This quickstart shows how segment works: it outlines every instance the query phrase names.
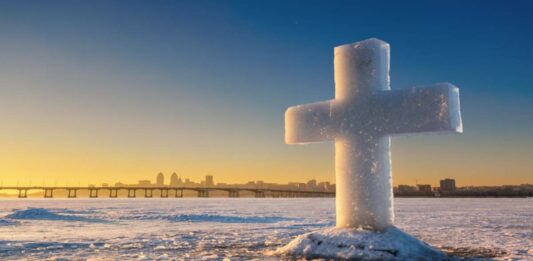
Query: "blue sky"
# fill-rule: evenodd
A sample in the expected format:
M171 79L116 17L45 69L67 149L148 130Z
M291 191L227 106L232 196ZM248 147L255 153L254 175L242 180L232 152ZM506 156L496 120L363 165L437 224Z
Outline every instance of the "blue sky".
M533 39L533 4L528 1L381 1L377 2L329 1L1 1L0 6L0 89L3 118L7 118L2 140L14 151L39 150L35 155L50 154L52 148L75 147L90 151L83 155L86 173L105 170L96 166L102 161L125 165L136 159L153 159L131 179L162 170L169 172L173 165L195 178L210 172L228 180L245 180L247 171L257 173L257 179L278 181L309 178L333 180L332 144L293 149L283 143L283 113L287 106L332 98L334 92L333 77L333 47L375 36L391 44L391 86L397 88L447 81L460 87L465 133L459 136L410 138L397 140L395 171L400 181L411 182L415 179L433 183L443 175L463 177L466 183L503 183L508 177L510 183L533 182L530 164L533 127L533 91L532 84L533 52L530 47ZM39 178L35 172L48 164L36 164L32 159L17 163L9 156L4 156L8 172L24 164L18 175L32 179ZM419 170L441 169L439 164L462 166L447 169L425 178ZM111 147L125 148L112 156L100 156ZM408 163L420 158L430 163L425 167ZM242 160L252 162L245 168L232 169ZM110 180L124 178L123 174L107 173ZM63 155L52 161L68 160L68 153L62 150ZM26 137L35 137L29 146L23 145ZM303 168L309 158L317 162ZM50 170L50 175L67 170ZM57 174L56 179L64 179L66 174ZM115 171L133 171L124 167ZM271 168L271 165L292 166Z

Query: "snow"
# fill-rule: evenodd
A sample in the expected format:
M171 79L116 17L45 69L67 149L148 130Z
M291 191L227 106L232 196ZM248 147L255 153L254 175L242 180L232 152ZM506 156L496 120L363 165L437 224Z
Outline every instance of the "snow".
M381 232L377 232L370 230L346 228L329 228L318 231L310 232L300 236L284 247L277 250L276 254L294 257L315 258L362 260L444 260L449 258L446 254L403 232L395 227L391 226Z
M273 199L230 198L132 199L103 199L10 199L0 200L0 220L8 221L10 225L0 225L0 260L87 259L97 260L166 259L190 260L215 259L247 260L271 258L275 260L281 257L272 254L302 234L330 228L335 225L335 202L333 198ZM403 231L445 252L460 253L466 256L496 256L495 259L533 259L533 198L513 199L413 199L395 198L396 226ZM106 222L91 222L58 218L15 219L6 217L16 213L21 213L32 208L45 210L50 213L62 216L74 216L91 220L101 220Z
M97 222L101 222L102 220L83 217L72 215L67 215L57 214L43 208L28 208L28 209L16 211L10 214L5 217L10 219L31 220L51 220L70 221L74 221ZM68 210L64 212L72 212Z
M207 214L189 214L171 215L167 216L159 214L160 215L144 215L133 217L128 217L131 219L146 219L144 220L155 219L166 220L178 222L202 222L225 223L276 223L281 221L290 220L289 218L271 216L267 217L256 217L230 216Z
M18 224L18 222L7 219L0 219L0 226L7 226L14 225Z
M324 141L335 141L336 211L336 226L350 228L365 227L380 231L394 223L391 163L390 136L417 133L462 133L462 125L459 100L459 89L448 82L424 87L419 87L390 91L389 72L390 48L389 43L373 38L356 43L339 46L334 49L335 99L314 103L295 106L288 108L285 114L285 141L289 144L300 144Z

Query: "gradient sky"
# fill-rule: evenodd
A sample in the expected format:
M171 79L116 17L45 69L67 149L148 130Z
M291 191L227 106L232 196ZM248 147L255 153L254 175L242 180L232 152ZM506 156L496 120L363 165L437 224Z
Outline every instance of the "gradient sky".
M459 186L533 183L533 1L384 1L361 3L336 1L0 1L0 180L4 185L81 184L118 181L129 182L154 177L159 170L168 175L173 172L198 181L207 173L214 174L216 182L243 182L257 179L273 182L304 181L310 178L334 181L333 143L300 146L283 144L284 111L288 106L333 98L333 47L375 36L391 43L391 84L393 89L448 81L460 87L464 134L443 136L434 135L393 138L393 176L395 184L437 183L440 178L454 177Z

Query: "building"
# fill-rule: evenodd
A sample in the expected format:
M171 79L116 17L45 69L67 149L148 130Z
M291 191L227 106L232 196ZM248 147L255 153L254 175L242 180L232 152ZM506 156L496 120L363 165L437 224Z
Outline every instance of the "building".
M427 184L417 184L417 187L418 191L423 192L432 192L432 188L431 185Z
M321 182L317 184L318 189L322 191L335 191L335 190L330 183L331 182Z
M416 191L416 188L412 186L406 185L399 185L398 187L398 191L401 192L409 192Z
M174 186L174 187L179 185L178 176L175 172L171 175L170 182L170 186Z
M163 173L160 172L157 176L156 179L156 185L159 186L164 186L164 177Z
M314 179L310 180L307 183L307 188L311 190L313 190L317 188L317 181Z
M150 180L139 180L138 182L138 186L145 187L151 186L151 184Z
M205 178L205 186L209 187L213 187L214 185L214 180L212 175L207 175Z
M440 180L440 191L443 192L453 192L456 190L456 186L455 179L452 179L448 178L446 179Z

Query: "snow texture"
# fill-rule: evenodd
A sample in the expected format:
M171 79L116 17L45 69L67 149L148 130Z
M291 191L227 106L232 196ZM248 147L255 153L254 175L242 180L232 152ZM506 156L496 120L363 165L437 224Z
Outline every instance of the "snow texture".
M96 222L102 222L103 220L89 218L72 215L65 215L54 213L46 209L42 208L29 208L25 210L18 210L13 213L6 216L6 218L12 219L27 220L47 220L68 221L73 221Z
M289 218L269 216L265 217L259 217L231 216L219 215L207 214L191 214L169 215L167 216L159 214L154 215L143 215L132 217L128 217L129 219L148 220L155 219L172 221L177 222L202 222L225 223L274 223L291 220L293 220Z
M361 260L448 260L451 258L440 251L435 249L423 242L403 232L395 227L392 226L385 229L381 232L377 232L370 230L346 228L330 228L318 231L310 232L300 236L284 247L279 249L275 254L295 257L300 257L309 259L314 258Z
M284 246L300 235L313 231L332 227L335 223L335 200L331 198L271 199L240 198L236 199L220 198L200 199L196 198L108 199L6 199L0 200L0 220L6 220L10 225L0 225L0 260L133 260L137 259L154 260L220 260L227 258L234 260L276 260L285 258L269 254ZM493 258L499 260L533 260L533 198L497 199L401 198L395 200L396 224L398 228L444 252L472 257ZM93 220L104 220L107 222L90 222L56 219L13 219L5 217L15 213L20 213L31 208L42 209L61 216L75 216ZM252 217L265 217L269 222L249 222ZM230 218L234 223L219 221Z
M391 91L389 81L389 44L377 39L369 39L361 42L336 47L334 51L335 91L335 99L316 103L295 106L288 108L285 114L285 141L289 144L298 144L331 140L335 142L335 154L337 227L365 227L380 230L393 224L392 186L390 144L390 136L417 133L458 133L462 131L458 88L449 83L440 83L425 87L418 87Z
M6 219L0 219L0 226L5 226L16 225L19 223L16 221L14 221Z

